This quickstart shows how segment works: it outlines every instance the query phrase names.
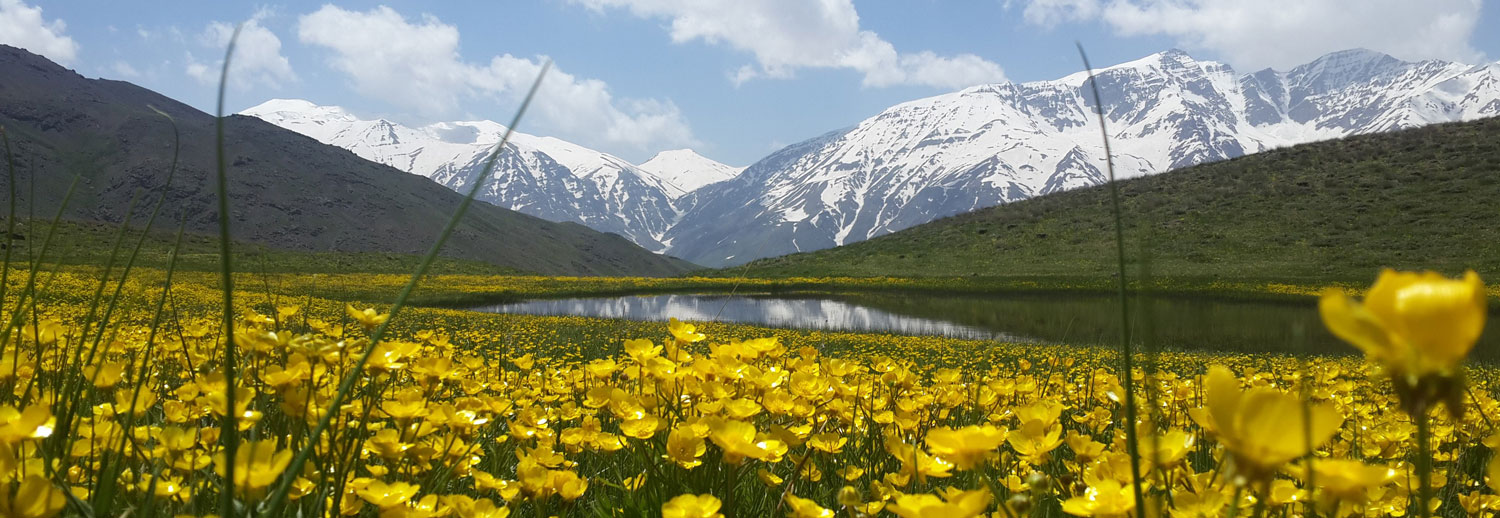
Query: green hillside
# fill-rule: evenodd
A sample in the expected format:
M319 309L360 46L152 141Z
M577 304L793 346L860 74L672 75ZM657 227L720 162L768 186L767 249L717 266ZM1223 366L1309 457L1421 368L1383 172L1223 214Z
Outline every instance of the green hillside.
M1120 182L1128 261L1135 262L1148 253L1152 272L1161 277L1316 282L1369 280L1380 266L1435 269L1452 272L1472 267L1482 274L1500 272L1500 122L1500 117L1297 146ZM767 259L718 272L759 276L1004 276L1073 278L1107 276L1115 272L1113 219L1106 185L1050 195L958 215L871 240L832 249Z
M236 269L249 272L300 273L409 273L415 270L421 259L421 255L380 252L315 252L277 249L257 243L240 241L233 245ZM44 262L72 265L103 265L108 261L112 245L120 233L119 224L65 221L60 223ZM203 233L184 233L176 268L187 271L217 271L219 267L219 245L217 236ZM166 268L176 239L175 231L157 229L146 237L136 258L136 266ZM11 243L14 247L12 261L21 262L38 255L48 233L48 223L19 221ZM430 270L435 274L509 275L532 273L485 262L439 257ZM141 236L141 227L137 222L126 234L116 262L121 265ZM0 235L5 222L0 218Z
M135 221L143 221L158 200L163 200L162 221L185 221L189 231L214 235L218 230L216 117L127 82L90 79L24 50L0 44L0 120L14 151L18 213L51 220L75 176L79 180L63 215L71 221L118 224L132 208ZM227 188L233 238L275 249L332 255L341 253L411 255L425 253L464 197L423 177L359 158L352 153L247 116L229 116L224 121ZM551 222L485 203L474 203L447 243L443 254L454 259L554 275L672 275L693 267L687 262L649 252L618 235L598 232L578 224ZM175 141L172 125L154 110L171 114L181 135L180 163L168 186ZM0 168L0 193L9 192L9 176Z

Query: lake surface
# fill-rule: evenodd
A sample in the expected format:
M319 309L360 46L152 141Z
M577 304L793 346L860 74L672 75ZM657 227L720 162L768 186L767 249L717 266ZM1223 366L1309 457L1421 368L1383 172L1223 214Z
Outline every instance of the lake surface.
M673 317L687 321L723 321L792 328L881 332L1023 342L1089 345L1118 345L1120 329L1118 300L1113 296L1066 294L998 296L936 295L928 294L758 295L673 294L663 295L536 300L471 308L482 312L542 315L570 315L660 321ZM1295 352L1300 349L1319 354L1349 354L1357 351L1326 332L1313 304L1174 297L1132 298L1133 330L1139 343L1149 342L1162 348L1250 352ZM1473 356L1490 361L1500 358L1500 333L1492 323Z

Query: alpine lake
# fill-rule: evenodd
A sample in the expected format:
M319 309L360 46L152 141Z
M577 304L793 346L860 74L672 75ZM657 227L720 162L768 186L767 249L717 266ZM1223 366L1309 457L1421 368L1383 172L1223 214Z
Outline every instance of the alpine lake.
M1121 333L1120 300L1110 295L1065 293L988 296L917 293L801 294L666 294L529 300L472 307L473 311L510 314L563 315L655 321L669 320L734 322L772 327L913 335L929 335L1023 343L1110 346L1119 344ZM1359 352L1331 335L1322 323L1314 302L1269 301L1162 295L1127 299L1133 340L1139 347L1227 352L1343 355ZM1500 361L1500 335L1492 318L1471 357L1484 362Z

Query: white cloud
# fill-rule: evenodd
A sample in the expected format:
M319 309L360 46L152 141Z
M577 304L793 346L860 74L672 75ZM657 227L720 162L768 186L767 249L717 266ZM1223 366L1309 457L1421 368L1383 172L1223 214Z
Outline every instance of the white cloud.
M1333 51L1359 47L1385 52L1407 60L1436 58L1472 62L1482 57L1469 43L1479 18L1481 0L1362 0L1357 2L1333 0L1019 0L1025 3L1023 17L1030 23L1047 26L1076 21L1101 21L1121 36L1168 36L1186 48L1216 52L1237 68L1248 71L1268 67L1284 68L1304 63Z
M62 63L70 63L76 58L79 46L71 37L65 35L66 25L61 19L45 21L41 7L32 7L19 0L0 0L0 43L15 46L44 56L54 61Z
M790 78L798 68L844 68L861 72L864 86L923 85L944 88L957 88L1005 80L1001 67L972 54L943 57L930 52L898 53L894 46L871 31L861 29L858 16L851 0L742 0L720 1L688 0L572 0L596 11L620 7L639 17L668 19L671 39L678 43L700 40L713 44L723 44L754 55L757 67L744 66L728 75L737 84L757 77Z
M119 77L129 79L140 77L140 72L128 63L121 60L116 60L111 66L109 70Z
M467 99L493 97L512 102L523 98L538 73L544 58L528 59L505 54L494 57L487 63L466 63L459 52L459 30L428 14L412 21L384 5L364 12L346 10L329 5L301 17L298 24L299 41L331 50L330 65L350 77L353 87L363 95L397 105L424 117L439 118L455 115ZM624 146L641 151L698 144L678 108L671 101L616 99L604 81L574 76L554 66L544 81L531 110L538 125L559 136L590 146Z
M262 15L258 14L243 24L237 40L229 74L230 85L240 90L247 90L258 85L278 90L283 84L296 81L297 77L287 58L281 54L281 41L274 33L258 23ZM200 36L201 43L222 53L233 35L234 26L228 23L211 22ZM189 55L186 73L204 84L217 84L220 79L223 59L216 60L212 63L201 63L194 60Z

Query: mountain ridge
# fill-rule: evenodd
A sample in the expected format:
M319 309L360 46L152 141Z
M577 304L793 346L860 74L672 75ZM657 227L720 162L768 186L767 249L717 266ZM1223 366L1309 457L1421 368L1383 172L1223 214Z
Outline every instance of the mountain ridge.
M76 174L80 184L64 216L72 220L120 222L135 198L134 221L143 221L158 192L165 194L161 225L184 221L190 231L217 232L218 216L215 178L214 116L128 82L87 78L26 50L0 45L0 125L5 126L14 148L18 187L24 202L41 217L50 217ZM426 251L463 197L443 187L251 117L228 116L224 120L233 237L287 250L418 254ZM579 225L554 223L486 204L474 204L445 248L445 255L547 274L667 275L684 271L687 263L650 253L618 236L596 232ZM172 126L152 108L168 113L181 131L181 161L172 187L162 185L173 154Z
M735 172L717 162L673 168L661 167L676 153L687 163L694 157L675 149L638 165L554 138L517 135L513 159L501 164L482 199L554 221L571 221L624 236L645 247L710 266L736 264L759 258L844 245L972 210L1105 182L1105 162L1086 71L1053 80L983 84L950 93L900 103L854 125L790 146ZM1500 62L1474 65L1434 60L1409 62L1367 49L1340 50L1284 71L1265 69L1243 75L1224 63L1196 59L1178 48L1095 70L1110 130L1116 173L1126 179L1308 142L1500 114ZM318 137L459 190L478 153L437 152L447 132L469 131L477 142L504 130L494 122L455 122L414 129L383 121L362 121L380 126L357 136ZM423 142L378 152L376 148L402 139ZM297 129L291 120L266 117L279 125ZM702 179L684 183L684 174Z
M478 197L483 201L552 221L578 223L600 231L619 234L652 251L662 251L666 246L661 240L683 211L678 200L705 184L681 166L661 174L642 168L624 159L549 136L536 136L513 131L504 156ZM298 99L274 99L239 112L311 137L323 143L349 149L360 156L432 180L453 190L463 191L481 169L485 158L507 129L503 125L488 120L441 122L413 128L384 119L362 119L337 106L325 106ZM694 163L711 177L730 167L702 157Z
M762 188L752 192L729 182L707 186L696 195L696 202L667 235L667 252L710 267L738 264L752 259L840 246L971 210L1105 182L1104 159L1092 97L1085 90L1088 73L1074 73L1052 81L988 84L899 104L861 122L840 137L811 146L799 142L799 157L778 152L776 171L751 165ZM1109 123L1116 171L1122 178L1136 177L1307 142L1500 114L1500 63L1470 65L1434 60L1409 63L1363 48L1336 52L1284 72L1269 69L1242 75L1223 63L1196 60L1181 50L1174 49L1094 71ZM719 218L737 222L732 226L721 225Z
M1170 291L1178 280L1209 286L1217 281L1325 285L1331 282L1364 285L1382 268L1442 271L1450 276L1471 268L1488 277L1500 274L1500 215L1488 202L1500 195L1500 116L1303 144L1118 182L1128 271L1134 281L1146 255L1159 289ZM1114 224L1108 187L1101 185L1045 195L944 218L873 239L829 249L763 259L705 274L762 277L974 277L1023 279L1048 284L1066 284L1071 279L1108 279L1116 272Z

